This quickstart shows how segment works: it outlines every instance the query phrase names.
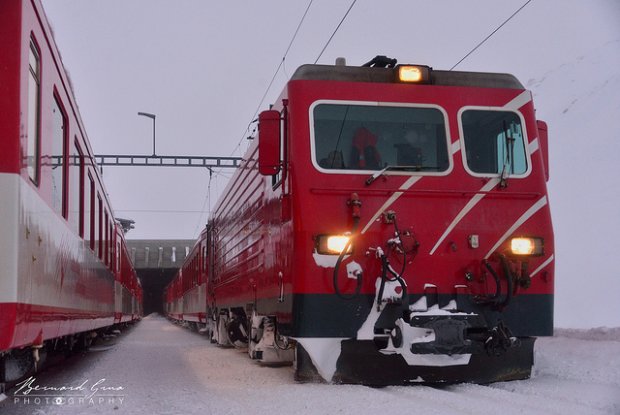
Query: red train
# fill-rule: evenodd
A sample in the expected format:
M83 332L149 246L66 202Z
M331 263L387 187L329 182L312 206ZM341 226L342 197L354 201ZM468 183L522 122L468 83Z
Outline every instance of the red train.
M190 252L186 257L184 262L174 279L170 283L164 290L164 302L166 315L170 318L179 321L185 321L195 329L206 328L208 324L207 315L206 299L207 287L207 273L208 259L206 241L207 232L205 228L198 239L198 241Z
M13 0L0 3L0 57L0 138L2 145L0 156L0 193L2 197L0 208L0 268L0 385L18 377L38 359L40 351L88 344L100 329L141 318L142 288L128 256L122 229L115 219L89 144L68 79L41 4L38 0Z
M486 382L528 378L532 368L534 336L549 336L553 333L554 243L546 185L549 175L546 123L536 120L531 93L511 74L441 71L419 65L396 65L396 61L379 56L362 67L319 65L305 65L298 68L271 109L260 114L258 138L245 155L245 163L236 171L190 258L191 272L182 271L168 288L166 300L170 317L205 323L217 344L247 347L250 357L268 363L295 361L296 378L376 385L446 382ZM182 308L192 295L192 308Z

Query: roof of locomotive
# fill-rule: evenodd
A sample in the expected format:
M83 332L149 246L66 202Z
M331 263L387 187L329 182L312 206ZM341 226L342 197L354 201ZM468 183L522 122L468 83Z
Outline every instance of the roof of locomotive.
M291 80L319 80L378 83L395 83L395 68L360 67L336 65L319 65L307 64L299 67L292 76ZM446 86L459 86L489 88L526 89L512 74L434 70L430 69L431 84Z

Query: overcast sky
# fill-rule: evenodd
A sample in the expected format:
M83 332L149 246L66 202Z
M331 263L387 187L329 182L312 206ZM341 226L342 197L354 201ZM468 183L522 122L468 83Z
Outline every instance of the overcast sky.
M242 138L309 2L305 1L275 0L236 2L193 0L42 0L66 68L69 73L88 136L96 154L152 154L152 122L136 112L150 112L157 115L157 153L163 155L240 155L247 145ZM533 91L538 117L549 122L551 149L550 199L557 239L558 321L564 326L620 325L620 272L616 263L620 225L620 186L617 181L620 132L617 122L620 111L620 8L619 0L534 0L456 69L514 74ZM337 56L345 56L349 64L360 65L378 54L397 58L401 63L423 63L438 69L449 69L526 1L473 0L469 1L358 0L318 62L332 64ZM211 198L207 197L209 175L206 169L145 168L106 168L103 176L117 216L135 219L137 228L127 235L131 238L194 238L200 230L232 171L219 171L211 180ZM260 110L273 101L298 65L315 62L352 0L315 0ZM600 311L592 310L591 303L599 303Z

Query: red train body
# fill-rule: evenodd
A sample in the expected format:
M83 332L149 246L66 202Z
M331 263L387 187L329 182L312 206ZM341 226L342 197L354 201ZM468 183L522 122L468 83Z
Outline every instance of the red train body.
M365 67L306 65L298 69L271 110L260 114L258 135L224 193L197 245L198 279L206 291L206 302L191 310L192 316L205 307L213 342L248 347L250 356L267 363L295 360L297 379L322 378L327 381L381 385L417 382L487 382L529 377L532 364L534 336L553 335L554 246L546 183L548 176L546 124L536 120L531 94L512 75L440 71L423 66L373 65ZM168 307L196 286L179 274L167 292ZM173 317L184 319L179 307Z
M164 294L165 313L169 317L175 320L188 322L197 327L204 327L208 324L206 303L207 283L207 264L206 228L200 235L196 244L187 256L183 264L174 279L166 288Z
M0 156L0 193L2 197L0 220L0 361L3 368L16 352L44 348L50 344L73 343L79 340L87 341L94 331L114 324L139 319L141 314L142 288L128 256L122 230L115 220L84 129L70 85L40 2L36 0L4 1L0 7L0 55L2 59L0 70L0 134L2 145ZM11 376L6 368L0 372L6 382Z

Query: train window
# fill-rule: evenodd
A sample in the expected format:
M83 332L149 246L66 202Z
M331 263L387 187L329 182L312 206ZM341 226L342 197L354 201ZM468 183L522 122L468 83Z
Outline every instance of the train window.
M362 170L367 171L380 170L388 166L397 167L401 170L431 174L446 173L450 166L450 159L448 149L446 119L444 112L440 108L429 106L401 106L317 102L312 108L313 122L312 127L314 163L321 171L344 170Z
M114 240L115 238L114 228L110 226L110 260L109 258L110 264L110 270L114 273L116 270L116 256L115 251L116 245Z
M95 188L95 184L92 183L93 187L92 188L92 208L91 219L92 217L91 228L92 232L91 237L91 247L95 253L98 257L98 243L97 243L99 236L98 228L99 208L99 204L98 202L99 198Z
M107 210L105 212L104 218L105 216L104 223L105 232L104 245L104 263L109 266L109 240L110 236L108 223L109 221L109 216Z
M116 257L116 272L120 272L121 264L121 245L119 241L116 245L116 253L115 251Z
M85 180L85 185L84 194L85 198L84 203L84 219L85 223L84 230L84 239L87 243L88 246L92 249L94 249L93 240L94 229L93 220L94 191L94 181L92 177L90 172L88 172L88 180Z
M528 165L525 148L525 139L521 120L518 114L511 111L483 109L467 109L462 112L461 119L462 134L464 142L465 157L468 170L474 174L500 174L523 175L527 173Z
M207 251L207 246L206 244L202 246L203 271L205 274L207 271L207 258L208 260Z
M67 126L66 117L58 98L55 94L52 106L52 120L51 153L49 158L51 165L52 206L55 211L65 217L67 217L66 199L65 194L66 190L65 181L65 150L67 138Z
M113 269L113 262L114 254L113 256L114 244L113 240L114 234L114 229L111 220L108 223L109 240L108 241L109 249L108 258L108 262L110 265L111 269ZM111 216L110 219L112 219Z
M97 193L97 198L96 213L95 217L96 221L96 254L100 259L103 259L103 247L102 240L103 242L102 222L103 206L102 199L99 193Z
M35 184L39 185L40 158L39 153L40 145L39 141L40 131L40 91L41 69L40 54L35 41L32 37L30 41L29 59L28 96L28 128L27 132L28 136L26 154L27 171L30 178Z
M76 136L74 144L71 149L71 153L69 157L69 199L68 218L72 229L82 237L84 236L83 216L84 192L84 170L83 155Z

